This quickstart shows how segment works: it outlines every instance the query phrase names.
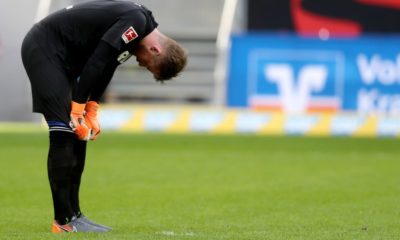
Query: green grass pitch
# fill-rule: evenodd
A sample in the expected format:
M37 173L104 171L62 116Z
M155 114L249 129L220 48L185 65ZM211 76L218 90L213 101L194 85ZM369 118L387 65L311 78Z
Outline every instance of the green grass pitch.
M112 226L115 230L104 235L92 234L64 234L60 236L51 234L52 208L46 170L47 142L47 133L0 133L0 239L214 239L247 239L251 240L264 239L278 240L283 239L384 239L400 239L400 139L309 138L291 137L183 135L103 133L96 142L89 143L86 168L81 191L81 204L85 214L94 220Z

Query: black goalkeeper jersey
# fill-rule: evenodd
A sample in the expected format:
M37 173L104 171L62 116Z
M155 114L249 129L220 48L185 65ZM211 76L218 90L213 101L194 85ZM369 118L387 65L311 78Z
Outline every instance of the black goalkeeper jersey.
M98 0L85 3L73 5L69 6L50 15L41 21L36 26L36 41L46 55L61 65L71 79L77 79L78 85L74 94L74 100L80 102L86 102L94 85L103 85L105 88L109 82L117 66L127 60L131 55L137 43L154 30L158 25L153 16L151 11L145 7L134 2L117 0Z

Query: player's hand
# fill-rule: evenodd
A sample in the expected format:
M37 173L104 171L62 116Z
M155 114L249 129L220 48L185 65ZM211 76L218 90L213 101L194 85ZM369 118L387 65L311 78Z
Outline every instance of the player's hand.
M89 101L86 105L85 110L86 114L85 115L85 121L91 130L90 140L95 140L96 138L100 133L100 125L97 117L98 113L99 105L97 102L93 101Z
M85 104L80 104L73 101L72 100L71 107L71 112L70 116L71 120L70 124L72 129L78 137L79 140L87 141L91 138L90 137L91 130L86 123L84 117Z

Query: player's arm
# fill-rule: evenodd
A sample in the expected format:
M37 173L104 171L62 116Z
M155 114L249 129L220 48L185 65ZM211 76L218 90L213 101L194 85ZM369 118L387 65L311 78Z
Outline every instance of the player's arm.
M116 68L117 64L114 64L117 58L118 54L118 50L112 47L107 43L101 40L90 58L86 64L74 89L73 96L73 101L83 104L87 102L93 90L96 92L102 92L108 84ZM107 73L108 76L104 76L103 73ZM111 67L113 69L107 69Z
M116 69L118 65L118 61L114 61L109 63L106 67L104 73L103 71L102 77L94 87L91 91L90 95L89 100L86 104L85 109L86 114L85 115L85 120L87 124L91 129L91 135L90 139L94 141L100 133L100 124L98 120L99 101L106 89L111 80Z
M98 131L92 131L93 128L89 122L85 121L84 113L90 105L86 106L90 94L97 84L101 86L107 85L110 79L101 77L102 75L110 64L117 59L118 51L107 43L101 40L100 42L86 64L75 87L74 86L72 101L71 118L72 128L80 140L87 140L91 139L93 140L98 133L100 129L93 129Z
M90 101L94 101L99 102L110 82L119 63L116 61L111 61L106 67L101 77L98 82L93 88L90 93L89 100Z

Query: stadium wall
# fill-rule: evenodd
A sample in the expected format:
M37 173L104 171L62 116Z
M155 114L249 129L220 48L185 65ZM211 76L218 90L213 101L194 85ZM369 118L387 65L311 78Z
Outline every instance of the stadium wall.
M19 3L13 0L2 0L0 10L0 121L25 121L32 120L31 105L30 84L23 67L20 55L21 44L24 36L28 31L32 25L35 17L38 1L36 0Z
M364 115L362 116L350 113L334 113L288 114L277 111L263 111L240 108L220 108L193 106L177 106L173 107L169 106L145 105L107 105L102 107L100 118L102 129L107 130L134 133L152 132L173 133L196 133L219 134L247 134L272 135L328 136L386 137L400 137L400 117L395 117L372 115Z

